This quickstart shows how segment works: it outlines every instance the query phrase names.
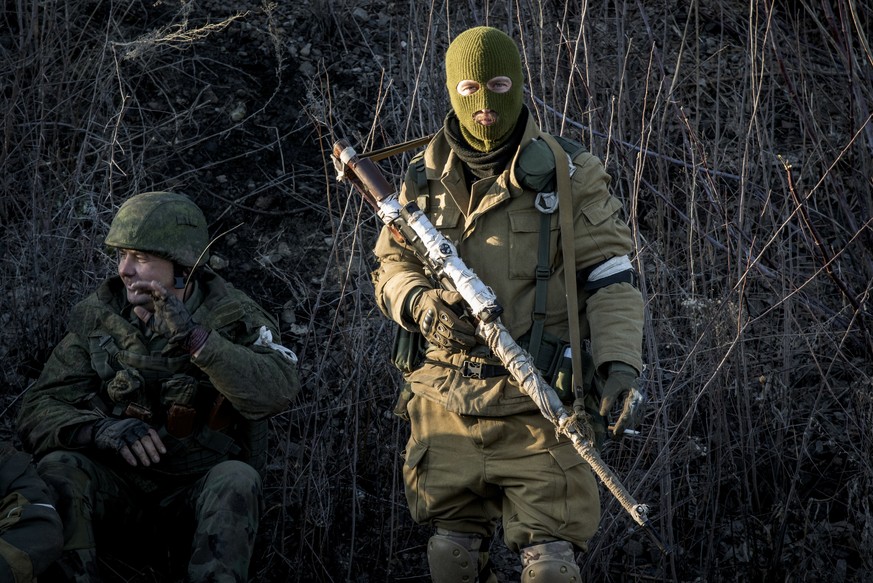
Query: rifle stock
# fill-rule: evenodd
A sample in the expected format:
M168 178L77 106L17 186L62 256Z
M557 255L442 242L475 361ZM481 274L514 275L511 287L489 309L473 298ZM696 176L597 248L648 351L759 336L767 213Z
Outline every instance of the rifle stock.
M555 425L556 429L570 439L578 453L639 526L647 533L663 554L667 555L671 552L652 525L648 517L648 506L637 502L602 459L594 446L590 431L576 415L566 409L554 389L548 385L535 365L530 354L517 344L498 318L502 310L494 294L463 262L452 243L440 234L414 202L401 206L396 190L389 184L374 161L359 157L347 140L338 140L333 147L333 158L338 180L348 180L374 209L379 217L399 242L411 248L416 255L447 288L456 290L461 294L477 321L477 336L484 341L525 393L536 403L541 413Z

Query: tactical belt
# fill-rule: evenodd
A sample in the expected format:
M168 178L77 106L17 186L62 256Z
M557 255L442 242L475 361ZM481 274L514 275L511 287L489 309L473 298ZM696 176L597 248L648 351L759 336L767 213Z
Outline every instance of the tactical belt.
M503 366L465 360L460 367L461 373L464 378L485 379L500 376L505 376L509 375L509 371Z
M423 364L450 369L459 372L463 378L484 379L509 375L509 371L502 366L468 360L464 360L460 366L456 366L446 362L428 359L424 359Z

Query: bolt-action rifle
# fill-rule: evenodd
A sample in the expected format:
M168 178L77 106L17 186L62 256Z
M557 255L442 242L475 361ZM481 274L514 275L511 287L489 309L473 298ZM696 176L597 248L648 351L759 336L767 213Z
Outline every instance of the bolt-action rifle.
M499 318L502 310L493 291L462 261L454 245L433 226L414 201L404 205L400 203L397 192L388 182L374 161L358 155L347 140L342 139L334 143L332 156L339 181L347 181L358 190L396 240L410 248L445 288L459 292L477 322L476 335L484 341L524 392L534 401L543 415L554 424L558 432L569 438L579 454L623 507L665 555L670 552L648 519L648 506L637 502L602 459L593 444L593 437L587 425L565 407L554 389L546 383L529 353L516 343Z

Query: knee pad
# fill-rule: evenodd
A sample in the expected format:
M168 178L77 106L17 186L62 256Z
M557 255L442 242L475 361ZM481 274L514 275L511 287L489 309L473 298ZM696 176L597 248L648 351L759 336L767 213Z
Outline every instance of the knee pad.
M555 541L534 545L522 549L521 558L523 567L521 579L521 583L581 583L581 573L575 562L573 547L571 543L564 541Z
M479 552L483 538L475 534L457 532L439 528L429 540L427 554L431 576L433 583L476 583L479 572Z

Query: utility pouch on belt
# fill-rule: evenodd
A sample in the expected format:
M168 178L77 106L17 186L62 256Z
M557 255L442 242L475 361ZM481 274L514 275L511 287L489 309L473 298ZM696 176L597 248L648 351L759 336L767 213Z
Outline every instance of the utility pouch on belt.
M561 356L553 376L548 377L551 385L558 394L564 404L572 404L575 400L572 378L573 372L571 347L569 343L562 343ZM593 395L594 367L594 361L589 352L583 350L581 354L582 360L581 368L583 376L581 385L585 395Z
M168 408L166 425L168 434L181 439L189 436L193 433L194 423L196 419L196 409L187 405L181 405L175 403Z
M218 394L215 399L207 421L207 426L211 429L217 431L222 431L231 425L237 420L238 414L231 404L224 395Z
M391 356L393 364L403 373L409 373L417 369L421 364L423 360L426 347L426 341L423 335L419 332L412 332L407 330L400 326L397 326L393 342Z
M405 374L410 373L418 368L423 362L427 343L423 335L419 332L411 332L398 325L393 340L391 357L395 367ZM409 420L407 405L414 395L408 383L404 382L392 413L405 421Z
M148 423L150 423L153 417L152 411L147 407L138 403L131 402L124 408L123 416L136 418Z
M106 393L113 404L112 415L118 417L132 417L150 423L153 417L153 412L146 403L142 402L145 398L145 389L146 381L139 372L134 369L122 369L117 371L115 375L106 385Z
M552 386L564 404L572 404L576 397L573 391L571 344L547 333L543 333L539 347L536 351L537 355L535 364L542 374L544 379ZM593 359L588 351L583 350L581 354L582 358L581 368L583 376L582 385L587 395L593 390L594 372L594 366ZM530 337L527 333L520 340L519 344L526 349L533 352L533 347L529 347Z
M197 380L187 375L177 374L163 381L161 394L163 402L168 403L166 427L169 434L177 438L184 438L190 436L193 432L197 414L196 409L191 405L197 390Z

